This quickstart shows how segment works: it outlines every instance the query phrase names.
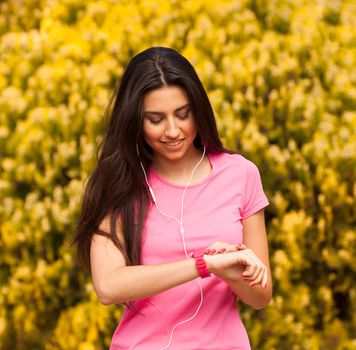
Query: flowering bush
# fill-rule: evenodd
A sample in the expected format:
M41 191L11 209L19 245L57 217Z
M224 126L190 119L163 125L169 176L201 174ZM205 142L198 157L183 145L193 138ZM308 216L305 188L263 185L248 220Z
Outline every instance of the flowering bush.
M99 305L87 275L75 268L73 252L67 248L79 211L84 182L95 163L96 151L106 125L102 115L114 87L129 59L135 54L149 46L158 45L175 47L193 63L209 94L225 146L238 151L258 165L270 204L266 214L275 295L270 306L258 312L241 304L241 313L254 349L327 349L347 350L355 348L356 307L355 271L356 263L355 245L356 71L356 8L353 0L285 1L267 0L198 0L194 1L158 0L119 1L41 0L5 1L0 3L0 289L0 349L90 350L107 348L122 311L120 307L104 307Z

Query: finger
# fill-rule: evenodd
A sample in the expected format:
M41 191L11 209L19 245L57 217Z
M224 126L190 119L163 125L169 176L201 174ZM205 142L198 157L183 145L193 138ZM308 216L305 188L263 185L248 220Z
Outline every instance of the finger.
M256 265L257 266L263 266L265 269L265 266L263 262L259 259L251 249L248 249L246 252L247 255L248 253L251 259Z
M252 283L253 282L261 275L261 272L263 272L263 266L256 266L255 269L254 273L249 277L249 279Z
M241 258L241 262L247 266L244 272L243 271L243 276L247 277L251 277L255 271L257 265L255 260L253 259L253 255L249 249L245 250L243 250L238 252L242 259Z
M266 267L265 270L262 282L262 287L265 288L267 287L268 279L268 271Z
M243 270L242 274L243 278L249 279L254 274L256 269L258 265L252 258L251 253L249 249L246 250L238 251L234 253L228 253L230 254L234 254L235 258L235 263L243 266Z
M240 243L236 245L236 248L239 250L243 250L248 249L247 246L242 243Z
M217 250L216 254L220 254L236 251L236 247L233 245L230 245L226 246Z
M262 282L264 275L264 269L265 271L264 267L260 267L262 268L260 269L258 274L254 280L252 282L251 280L250 286L252 287L256 285L261 284L262 286Z
M263 272L262 276L261 274L261 279L259 283L260 283L263 288L266 288L267 286L268 276L268 272L266 267L264 267Z
M261 282L262 287L266 288L266 287L268 280L268 272L266 267L262 262L257 256L253 255L251 258L255 261L261 266L263 266L263 280Z
M204 253L208 255L214 255L220 247L219 243L215 243L209 246L205 249Z
M236 250L236 248L231 249L233 248L230 247L235 247L229 243L225 242L216 242L211 245L205 250L205 254L212 255L220 254L225 252L230 251Z
M235 246L237 245L232 245L230 244L226 246L225 249L226 249L225 252L231 252L238 251L237 247Z
M264 267L264 264L256 257L250 249L243 251L244 255L248 256L250 261L251 266L248 267L243 273L245 280L249 280L251 281L255 280L260 273L261 269L265 268Z
M228 245L228 243L222 242L214 242L214 243L208 246L207 249L211 249L210 250L214 249L216 250L222 248L226 245Z
M262 278L261 285L264 288L268 287L267 286L268 276L268 271L266 266L264 269L264 273Z
M242 274L244 279L247 280L251 280L253 275L255 274L257 267L255 264L251 264L247 266Z
M268 275L266 273L266 267L256 255L249 249L245 249L247 250L239 251L240 254L238 254L239 258L236 262L247 266L243 272L242 271L243 278L246 282L250 282L254 286L257 279L259 280L257 284L261 283L262 286L266 286L266 275L268 279Z
M251 283L255 283L255 282L261 275L261 280L263 276L263 267L261 266L256 266L254 271L252 275L244 277L244 280L247 282Z

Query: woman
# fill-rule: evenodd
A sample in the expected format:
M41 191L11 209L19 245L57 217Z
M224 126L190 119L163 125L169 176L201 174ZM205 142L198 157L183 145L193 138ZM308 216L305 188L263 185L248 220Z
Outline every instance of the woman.
M108 109L110 119L96 169L91 175L85 190L82 210L73 242L77 245L79 260L90 269L94 287L100 301L105 305L125 303L127 307L112 339L110 350L133 349L155 350L166 349L250 349L248 337L240 318L236 304L238 299L257 309L263 308L271 301L272 287L263 209L269 203L263 191L258 169L252 162L239 155L224 149L219 138L213 112L206 93L194 69L186 59L173 49L161 47L152 47L133 57L125 71Z

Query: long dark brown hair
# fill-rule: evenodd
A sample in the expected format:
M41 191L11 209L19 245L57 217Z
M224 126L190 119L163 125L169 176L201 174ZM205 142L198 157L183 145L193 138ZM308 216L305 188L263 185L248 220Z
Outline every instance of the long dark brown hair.
M148 171L154 154L143 138L143 107L144 97L147 92L165 86L178 86L184 89L189 99L198 130L194 143L195 147L202 148L204 144L208 152L212 153L225 151L219 138L213 111L205 90L194 69L187 59L173 49L162 47L151 47L133 57L126 68L120 82L115 89L105 113L109 120L107 129L98 150L98 160L95 168L88 178L83 195L82 206L71 244L77 246L77 256L78 262L90 271L90 247L92 238L95 233L103 235L111 239L124 256L127 265L139 265L141 261L141 245L142 229L150 198L139 161L136 145L139 151L141 160ZM110 218L110 233L99 229L100 224L108 214ZM120 214L120 228L123 234L124 243L117 237L116 226Z

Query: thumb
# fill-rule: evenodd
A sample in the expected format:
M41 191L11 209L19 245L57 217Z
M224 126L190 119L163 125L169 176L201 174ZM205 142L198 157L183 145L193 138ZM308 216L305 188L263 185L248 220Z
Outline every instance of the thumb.
M247 249L247 246L242 243L240 243L236 245L236 248L239 250L243 250Z

